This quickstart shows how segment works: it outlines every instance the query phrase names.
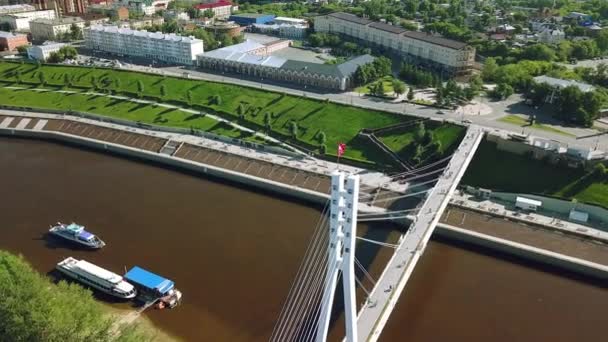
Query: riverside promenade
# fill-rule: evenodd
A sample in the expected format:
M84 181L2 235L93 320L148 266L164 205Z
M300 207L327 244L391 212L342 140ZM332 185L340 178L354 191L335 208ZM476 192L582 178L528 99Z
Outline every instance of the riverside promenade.
M171 165L254 186L263 190L269 190L323 204L329 197L330 173L338 167L350 173L359 174L369 193L390 197L400 194L396 189L403 189L404 185L392 181L384 174L346 165L338 165L332 162L292 153L278 148L256 148L243 144L234 143L231 139L212 139L207 137L154 130L75 116L0 109L0 134L61 140L94 148ZM379 206L362 206L362 210L375 212L385 210ZM392 203L382 202L382 207L388 207Z
M372 291L367 301L358 314L357 325L359 341L377 341L392 311L419 259L422 255L431 236L440 218L457 186L473 157L484 135L484 130L480 126L470 125L465 136L457 150L455 151L449 164L433 189L429 194L414 221L400 241L393 256L388 263Z

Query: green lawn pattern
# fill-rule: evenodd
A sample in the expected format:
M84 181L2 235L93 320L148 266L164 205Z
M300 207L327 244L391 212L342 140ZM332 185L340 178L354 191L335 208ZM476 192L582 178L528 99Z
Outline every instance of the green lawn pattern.
M73 79L72 87L87 89L92 88L91 77L98 79L109 78L112 82L109 89L136 97L139 80L144 84L143 96L150 98L157 98L164 102L182 104L187 103L186 94L190 89L193 98L192 105L203 110L209 110L234 119L238 119L237 110L241 103L246 107L261 108L257 114L246 114L246 123L255 124L259 130L263 130L265 112L272 112L272 129L286 138L290 136L289 123L295 120L299 127L298 143L303 143L307 147L315 149L319 147L318 137L319 131L324 131L327 138L328 154L336 154L334 146L341 142L351 146L361 128L377 128L413 119L411 117L337 104L247 87L227 84L170 77L166 77L127 71L51 65L42 65L38 70L36 65L0 62L0 81L16 82L15 71L20 70L22 84L39 85L38 72L42 71L47 81L47 86L64 86L64 74L72 75ZM375 162L374 156L358 148L348 148L345 157ZM219 94L222 101L221 105L211 104L210 99ZM167 96L160 99L161 84L166 86ZM127 117L134 120L141 120L138 115L141 111ZM81 109L80 105L73 104L74 111ZM183 125L190 126L193 122L188 122ZM119 82L119 89L115 82L118 78Z

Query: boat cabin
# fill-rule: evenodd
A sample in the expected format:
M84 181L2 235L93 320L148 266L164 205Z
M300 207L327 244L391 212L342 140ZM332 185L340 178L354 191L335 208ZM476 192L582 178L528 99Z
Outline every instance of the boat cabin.
M168 279L153 273L137 266L135 266L127 272L124 276L125 279L136 287L140 295L140 299L145 302L157 299L167 295L170 291L174 289L174 282Z

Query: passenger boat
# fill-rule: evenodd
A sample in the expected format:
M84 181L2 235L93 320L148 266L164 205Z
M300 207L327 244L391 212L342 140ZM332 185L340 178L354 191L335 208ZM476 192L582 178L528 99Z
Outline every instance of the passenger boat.
M121 299L129 299L133 298L137 295L137 291L133 285L126 281L119 275L88 262L84 260L78 260L72 257L68 257L56 265L56 269L63 274L86 285L105 293Z
M88 248L94 249L98 249L104 247L105 243L95 235L85 230L84 226L73 223L69 224L65 224L58 222L55 226L51 226L49 233L55 236L68 240L72 242Z

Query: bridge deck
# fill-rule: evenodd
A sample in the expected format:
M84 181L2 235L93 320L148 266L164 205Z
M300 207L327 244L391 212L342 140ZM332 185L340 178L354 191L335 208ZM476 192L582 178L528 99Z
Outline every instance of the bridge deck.
M361 308L357 319L358 339L362 341L376 341L388 319L416 264L423 252L443 211L446 207L453 192L458 184L471 160L483 136L483 131L480 127L471 125L459 147L455 152L448 166L434 188L429 194L419 213L403 238L371 293L368 303Z

